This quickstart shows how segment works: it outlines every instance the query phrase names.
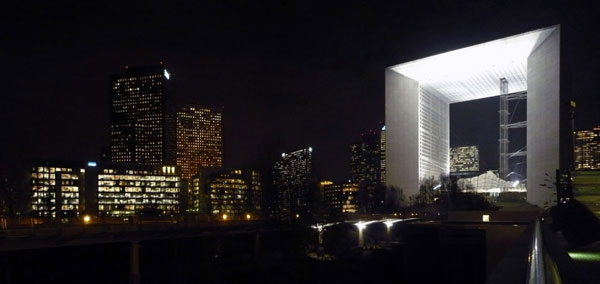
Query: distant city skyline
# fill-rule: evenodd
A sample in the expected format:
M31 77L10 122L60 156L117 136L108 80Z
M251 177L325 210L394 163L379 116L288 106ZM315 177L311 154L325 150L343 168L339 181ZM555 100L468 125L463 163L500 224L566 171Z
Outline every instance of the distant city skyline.
M342 5L315 5L305 2L222 6L198 2L178 7L166 3L145 6L142 13L137 5L125 2L117 12L102 5L78 3L72 5L43 3L35 7L16 7L8 17L8 44L1 56L9 67L0 70L8 82L0 113L0 133L11 138L0 140L0 163L7 164L24 159L96 160L100 158L101 149L109 146L108 129L108 76L127 66L165 63L176 86L176 95L181 101L224 106L224 166L233 167L255 164L259 156L269 153L265 159L275 160L282 151L308 145L314 147L316 170L326 178L342 180L350 177L348 146L357 134L377 127L383 121L384 89L382 70L387 66L545 26L560 24L565 35L564 50L570 54L565 72L570 76L573 98L579 103L575 115L575 129L588 129L600 123L600 102L594 99L598 89L594 86L595 69L600 63L600 41L594 29L596 10L581 4L548 1L541 3L506 2L502 3L458 3L418 2L407 6L400 2L388 5L350 1ZM491 129L480 142L482 170L494 167L494 158L486 159L485 155L496 147L497 131ZM457 113L451 113L451 124L469 123L472 128L485 128L482 123ZM163 21L165 13L178 14L177 20ZM494 110L497 102L489 101L484 107ZM478 111L468 111L468 115L479 116ZM520 20L507 22L507 17Z

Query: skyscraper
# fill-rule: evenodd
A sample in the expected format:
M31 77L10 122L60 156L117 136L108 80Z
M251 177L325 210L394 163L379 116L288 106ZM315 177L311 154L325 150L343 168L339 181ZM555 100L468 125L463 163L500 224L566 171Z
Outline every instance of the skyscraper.
M369 132L361 134L361 140L351 145L351 178L352 182L356 183L359 189L358 195L360 208L360 213L370 213L374 211L377 204L385 199L383 190L378 191L378 185L382 184L383 176L382 167L385 167L385 160L383 159L385 154L385 132L383 128L381 132L371 130Z
M274 164L273 170L274 184L278 192L278 205L280 216L285 219L293 215L304 213L308 210L309 189L312 178L312 147L305 148L286 153L282 153L282 158Z
M170 75L165 67L161 65L145 67L127 68L122 73L111 76L110 81L111 95L110 118L110 154L112 162L144 164L152 165L175 164L175 127L171 100L173 96L170 86Z
M177 147L177 163L181 168L182 174L182 178L188 179L193 175L197 173L200 168L218 168L223 166L223 132L222 109L213 107L203 106L186 106L178 109L176 117Z
M574 149L575 163L575 170L596 170L600 169L600 126L594 128L591 130L583 130L575 132L575 145Z
M351 177L354 182L366 182L375 184L381 182L381 137L379 132L371 131L367 133L361 134L361 141L358 142L351 145Z

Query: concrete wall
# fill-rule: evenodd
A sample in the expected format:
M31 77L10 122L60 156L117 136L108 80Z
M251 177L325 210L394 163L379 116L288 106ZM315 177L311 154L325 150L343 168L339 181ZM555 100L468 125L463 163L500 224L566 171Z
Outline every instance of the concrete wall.
M560 111L560 28L558 27L542 42L535 45L537 46L528 57L527 75L528 79L527 118L528 123L527 128L527 200L531 203L543 207L554 205L556 197L552 194L556 191L552 184L555 179L555 171L560 167L560 129L559 125Z
M405 195L410 196L418 193L419 181L419 117L418 113L419 101L419 83L414 80L395 72L390 69L386 69L385 94L386 150L386 185L393 186L403 189Z

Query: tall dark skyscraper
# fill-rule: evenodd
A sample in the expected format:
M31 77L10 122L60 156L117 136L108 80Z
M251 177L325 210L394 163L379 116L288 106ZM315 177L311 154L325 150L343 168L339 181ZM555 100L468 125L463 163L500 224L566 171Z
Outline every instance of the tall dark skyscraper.
M353 181L358 182L367 181L371 183L379 183L381 180L381 137L379 132L371 131L361 135L361 141L358 142L351 145L351 177Z
M273 170L274 184L278 191L278 204L280 214L283 219L288 218L297 214L302 214L308 210L308 204L310 185L312 178L312 170L313 166L312 151L311 147L301 149L286 153L282 153L282 158L274 164Z
M175 129L174 114L172 102L173 96L170 81L170 75L164 65L146 67L126 68L123 73L111 76L110 81L111 94L110 117L110 160L114 162L156 165L175 164L176 160Z
M366 133L361 134L361 140L351 145L351 180L359 185L359 211L362 213L369 213L374 211L378 204L384 199L383 192L377 192L378 187L384 179L385 159L385 127L380 131L376 131L372 130Z
M178 109L176 117L177 131L177 165L181 166L182 174L182 178L187 179L196 174L200 168L219 168L223 166L223 131L222 108L203 106L186 106Z

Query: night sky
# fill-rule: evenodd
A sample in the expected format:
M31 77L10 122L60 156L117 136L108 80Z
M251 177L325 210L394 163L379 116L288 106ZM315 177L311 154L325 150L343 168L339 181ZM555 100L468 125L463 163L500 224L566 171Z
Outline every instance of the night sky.
M576 128L590 128L600 123L600 103L597 99L600 59L600 21L595 19L600 11L587 2L565 1L421 1L386 3L373 3L379 1L343 1L332 3L301 1L217 1L213 2L193 1L184 5L170 5L171 1L134 1L87 3L74 2L57 5L48 2L11 7L0 45L3 85L0 106L0 163L8 164L17 160L38 159L97 160L103 147L108 145L109 84L108 75L122 71L125 65L133 66L165 63L177 88L177 101L225 106L225 166L255 166L259 156L275 159L281 152L307 146L313 146L319 176L336 180L349 177L349 144L359 139L361 132L377 128L384 119L384 68L407 61L555 24L561 24L562 47L569 54L564 63L572 80L573 98L577 101ZM451 145L480 145L483 168L497 168L497 98L451 106Z

